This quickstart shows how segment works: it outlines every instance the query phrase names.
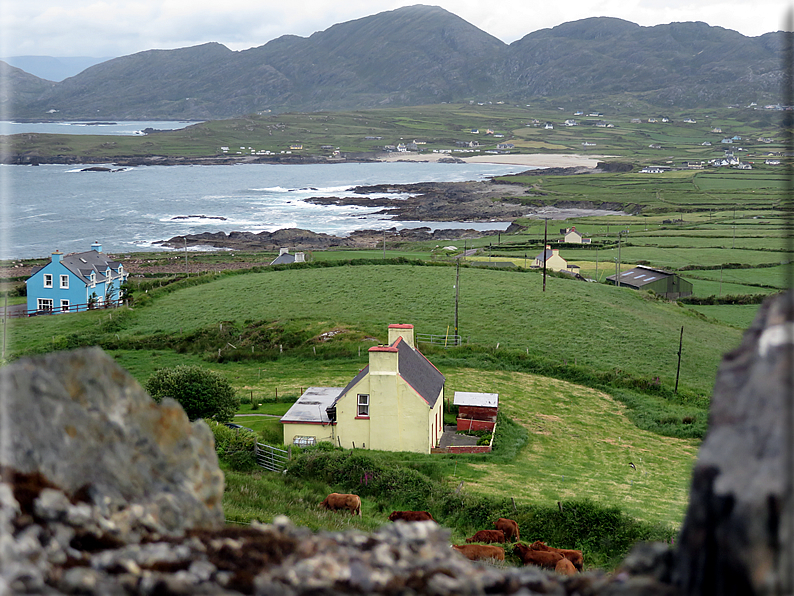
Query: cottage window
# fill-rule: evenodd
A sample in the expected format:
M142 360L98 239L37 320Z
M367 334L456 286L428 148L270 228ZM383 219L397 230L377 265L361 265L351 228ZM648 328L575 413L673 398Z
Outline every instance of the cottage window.
M60 275L60 288L63 289L68 289L69 287L69 276L67 275Z
M60 300L60 305L61 311L66 312L70 311L69 310L70 304L69 300L63 299Z
M43 286L46 288L52 288L53 286L53 278L52 274L44 274L43 277Z
M48 299L39 298L37 301L37 311L53 311L53 299Z
M358 394L357 399L357 406L358 404L357 413L359 417L369 417L369 394Z

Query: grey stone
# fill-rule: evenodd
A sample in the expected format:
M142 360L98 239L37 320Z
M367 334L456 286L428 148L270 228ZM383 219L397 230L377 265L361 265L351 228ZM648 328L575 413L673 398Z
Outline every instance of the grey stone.
M223 523L222 508L223 476L219 469L211 432L203 422L190 423L180 405L171 399L157 405L132 376L122 369L98 347L20 360L0 369L0 386L4 388L0 428L15 429L4 438L6 448L0 451L0 464L25 473L39 472L48 480L71 496L81 492L88 495L93 503L114 513L134 503L142 506L151 518L150 524L165 531L178 533L187 527L220 527Z
M794 558L790 531L793 522L791 497L786 502L786 481L794 476L792 465L792 376L794 369L794 317L791 312L794 295L790 293L765 301L752 325L745 333L740 347L725 356L718 372L710 412L709 430L701 447L693 473L689 505L677 549L673 579L681 594L756 595L791 593L790 574Z

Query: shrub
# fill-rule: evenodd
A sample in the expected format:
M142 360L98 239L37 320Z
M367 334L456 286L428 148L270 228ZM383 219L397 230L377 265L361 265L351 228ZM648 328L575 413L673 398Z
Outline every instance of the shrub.
M233 429L212 420L206 421L213 433L215 440L215 449L219 459L229 465L230 468L236 471L250 471L258 468L256 460L256 447L257 439L255 434L245 429Z
M158 404L164 397L171 397L181 404L190 420L202 418L225 422L231 421L240 403L230 383L220 374L195 365L191 366L182 365L177 367L157 370L146 382L145 387Z

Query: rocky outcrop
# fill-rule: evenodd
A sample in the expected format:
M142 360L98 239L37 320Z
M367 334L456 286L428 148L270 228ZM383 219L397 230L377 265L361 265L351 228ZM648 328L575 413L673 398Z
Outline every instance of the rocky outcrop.
M271 232L254 233L250 232L218 232L214 233L206 232L194 235L178 236L155 243L172 248L181 248L185 246L210 246L218 248L229 248L237 250L277 250L283 246L298 250L321 250L334 247L371 248L382 247L384 233L388 243L428 240L443 240L468 239L499 234L499 230L478 231L473 229L440 229L432 230L428 227L413 228L380 230L358 230L345 237L341 237L295 228L287 228Z
M3 439L0 451L0 467L17 473L41 477L64 492L71 500L92 504L110 519L130 517L133 507L140 519L148 519L165 532L178 533L189 527L217 527L223 523L222 507L223 477L218 467L212 434L204 422L191 423L178 403L170 399L157 405L135 379L98 348L22 360L0 370L3 400L0 421Z
M675 579L681 594L757 595L790 594L794 569L792 496L790 492L794 474L794 305L794 296L790 293L764 302L738 349L726 355L718 372L711 407L708 433L701 448L693 474L689 507L681 534L676 560Z

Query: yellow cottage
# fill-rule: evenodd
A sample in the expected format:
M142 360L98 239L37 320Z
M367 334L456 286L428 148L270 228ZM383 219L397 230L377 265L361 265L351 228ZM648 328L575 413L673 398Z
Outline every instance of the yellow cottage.
M547 245L544 251L536 256L531 266L533 268L543 268L545 258L547 270L557 271L566 270L568 267L567 261L559 255L559 249L551 249L551 247Z
M443 431L443 393L445 378L415 346L413 325L389 325L388 345L369 348L369 363L341 392L334 388L310 388L298 401L282 419L285 443L309 443L321 440L330 440L344 448L364 448L388 451L405 451L430 453L431 448L437 445ZM329 396L335 392L336 396L332 401Z

